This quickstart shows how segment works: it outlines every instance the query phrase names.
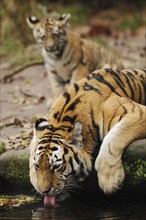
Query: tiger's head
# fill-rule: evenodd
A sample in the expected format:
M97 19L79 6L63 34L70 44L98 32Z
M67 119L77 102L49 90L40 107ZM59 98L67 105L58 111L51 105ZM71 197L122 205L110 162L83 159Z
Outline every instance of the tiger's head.
M35 17L27 17L27 23L32 30L33 30L33 34L38 44L39 45L44 48L46 52L55 52L61 50L67 42L66 29L68 21L70 17L70 14L65 14L60 17L61 18L51 17L47 17L49 18L44 17L41 19L40 20Z
M83 181L89 174L92 168L92 162L91 157L83 148L82 124L80 122L76 122L71 128L63 126L57 127L56 128L50 125L48 120L44 118L40 118L35 122L34 136L30 148L30 179L32 184L37 191L45 195L52 196L67 195L72 188L76 187L80 181Z

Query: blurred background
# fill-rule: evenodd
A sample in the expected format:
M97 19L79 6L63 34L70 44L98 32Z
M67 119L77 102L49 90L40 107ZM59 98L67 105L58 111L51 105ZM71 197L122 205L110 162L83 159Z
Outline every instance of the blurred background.
M0 53L2 60L3 68L8 67L12 69L19 66L27 64L31 62L41 62L43 61L40 53L33 38L32 32L26 23L26 17L32 15L39 17L53 15L57 16L66 13L71 13L72 17L70 23L71 28L80 33L83 37L90 38L105 47L112 47L119 51L126 67L133 66L133 64L139 66L145 66L145 55L146 51L145 40L145 26L146 22L145 17L146 13L145 8L145 0L131 0L133 1L123 0L119 1L115 0L69 0L71 1L63 0L1 0L0 3L1 31Z

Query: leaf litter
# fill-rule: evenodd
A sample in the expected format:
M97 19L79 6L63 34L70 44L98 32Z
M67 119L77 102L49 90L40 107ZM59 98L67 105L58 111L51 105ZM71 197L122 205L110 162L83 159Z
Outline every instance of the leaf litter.
M29 145L33 135L32 128L32 123L29 122L23 119L24 120L21 120L17 118L13 118L9 123L3 124L1 125L2 127L11 126L13 125L14 129L17 127L21 127L24 129L20 131L20 133L13 135L9 135L8 137L4 138L1 139L1 146L3 142L4 145L5 143L5 148L6 150L10 150L14 149L16 150L23 149Z
M22 205L24 205L37 202L41 200L39 198L35 196L23 195L10 196L4 195L0 195L0 207L4 208L19 207Z

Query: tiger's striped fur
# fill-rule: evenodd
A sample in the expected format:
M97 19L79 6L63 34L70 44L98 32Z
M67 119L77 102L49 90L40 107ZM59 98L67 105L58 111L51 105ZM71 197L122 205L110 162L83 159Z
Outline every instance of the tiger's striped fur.
M69 87L63 94L59 96L46 116L37 120L35 126L34 135L30 149L30 179L37 191L51 195L59 195L71 187L79 181L84 180L94 168L97 172L98 182L101 189L106 193L110 193L118 189L119 185L123 182L125 176L121 158L125 148L137 140L141 140L145 141L146 135L146 74L146 70L139 69L131 70L116 71L112 69L101 69L96 71ZM95 162L93 159L93 154L97 148L101 148Z
M33 33L35 38L37 42L42 48L42 53L49 78L51 87L52 88L53 96L56 97L61 94L64 90L64 88L73 83L84 77L91 72L96 69L103 66L108 65L115 68L122 68L122 66L118 56L110 52L97 44L96 43L82 38L76 33L67 28L68 19L70 18L70 14L68 14L58 18L51 17L47 18L43 18L40 20L34 17L27 18L27 22L29 26L33 29Z

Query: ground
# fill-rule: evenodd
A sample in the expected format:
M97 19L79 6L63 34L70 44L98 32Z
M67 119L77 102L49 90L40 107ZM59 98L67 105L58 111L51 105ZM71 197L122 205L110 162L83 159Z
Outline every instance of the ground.
M52 95L49 91L49 83L46 79L46 77L44 74L44 65L38 65L26 69L21 72L14 77L11 83L2 83L1 90L2 97L1 114L2 119L1 120L1 130L2 140L10 150L13 147L18 148L20 147L25 148L28 144L28 139L30 135L31 137L33 123L38 116L42 116L47 113L46 98L48 94ZM37 78L36 76L37 73Z

